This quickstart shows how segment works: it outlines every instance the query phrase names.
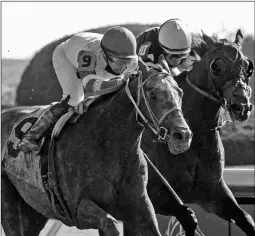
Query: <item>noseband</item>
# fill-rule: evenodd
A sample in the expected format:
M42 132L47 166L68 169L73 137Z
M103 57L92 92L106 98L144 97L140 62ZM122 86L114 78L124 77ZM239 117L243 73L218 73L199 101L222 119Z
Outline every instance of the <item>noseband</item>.
M158 138L158 140L156 141L162 142L166 142L166 138L169 137L169 132L165 127L161 126L161 125L168 115L176 111L178 111L182 112L180 108L176 107L176 106L167 111L159 120L152 110L147 97L144 90L144 85L148 83L152 77L159 75L166 75L165 80L169 74L165 72L163 72L155 73L151 75L144 81L142 81L142 74L139 70L137 98L137 104L134 100L131 94L130 90L128 86L129 82L129 79L127 82L125 86L126 93L136 109L136 116L139 114L142 119L147 127L149 127L152 131ZM143 98L148 112L150 116L150 120L147 119L143 114L139 108L139 104L141 99L141 93Z

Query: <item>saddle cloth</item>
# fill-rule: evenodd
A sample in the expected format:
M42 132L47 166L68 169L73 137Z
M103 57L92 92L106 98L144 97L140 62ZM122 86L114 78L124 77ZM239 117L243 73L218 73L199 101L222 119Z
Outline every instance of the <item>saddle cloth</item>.
M24 116L19 120L15 124L9 137L2 151L2 155L1 162L2 166L7 173L29 184L40 188L44 192L44 188L42 180L42 168L47 168L41 163L45 163L47 166L47 160L41 161L43 154L47 154L48 150L49 142L42 142L42 146L44 146L43 151L34 151L24 153L24 152L18 150L17 146L23 136L32 126L50 105L46 105L48 106L43 106L32 112ZM58 121L54 127L52 132L52 136L57 137L65 124L70 118L74 113L74 111L70 111L62 116ZM77 119L77 115L72 122L73 124ZM47 157L44 158L47 159Z

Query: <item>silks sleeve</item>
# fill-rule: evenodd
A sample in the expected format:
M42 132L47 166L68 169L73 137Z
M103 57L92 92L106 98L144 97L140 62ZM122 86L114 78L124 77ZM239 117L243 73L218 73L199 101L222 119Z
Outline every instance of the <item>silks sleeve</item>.
M94 74L90 74L83 79L83 84L85 96L101 95L113 92L119 90L123 87L125 83L123 79L120 77L112 78L114 79L105 80L102 78Z

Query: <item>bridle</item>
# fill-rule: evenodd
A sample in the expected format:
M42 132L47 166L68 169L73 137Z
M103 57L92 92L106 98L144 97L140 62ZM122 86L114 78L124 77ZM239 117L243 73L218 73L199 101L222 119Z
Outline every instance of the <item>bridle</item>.
M136 110L136 116L139 114L142 119L146 125L145 126L149 127L152 131L154 134L158 136L158 138L157 142L166 142L166 138L167 138L171 139L168 134L168 130L164 127L160 126L167 116L168 115L176 111L180 111L182 113L181 109L175 106L168 111L159 119L156 116L152 110L148 101L148 99L146 95L145 96L144 85L153 77L159 75L166 75L165 80L169 75L169 74L165 72L163 72L155 73L151 75L144 81L142 81L142 74L139 70L137 100L137 104L134 100L131 94L128 86L129 82L129 80L128 79L125 88L126 92L129 98L133 104ZM182 201L168 182L153 163L152 162L148 156L141 150L142 153L144 157L149 164L159 177L168 190L179 204L184 207L185 207L183 202ZM142 113L139 108L139 104L141 99L141 93L144 100L149 114L152 121L149 121Z
M161 142L165 143L167 138L171 139L168 134L169 132L165 127L161 126L160 126L167 116L168 115L176 111L180 111L182 113L181 109L175 106L168 111L159 119L158 119L154 113L151 108L144 90L144 85L149 82L149 80L155 76L160 75L166 75L165 79L170 75L166 72L162 72L154 73L151 75L147 77L145 81L142 81L142 72L139 71L138 79L137 104L134 100L131 94L129 87L129 80L127 80L127 82L125 86L125 90L129 98L133 104L136 110L136 118L139 114L145 124L145 127L149 127L152 131L158 138L157 142ZM180 205L184 206L184 204L177 194L157 168L152 162L148 156L141 149L141 151L144 156L144 157L149 164L159 177L168 190L173 196ZM147 110L150 116L151 120L151 121L148 120L139 109L139 105L141 98L141 93L145 102Z
M215 60L213 60L210 65L209 69L207 73L208 73L209 82L210 82L213 88L213 89L212 93L211 94L201 89L191 82L189 74L191 71L188 72L186 78L187 83L194 89L201 94L206 97L215 102L220 104L220 106L224 108L224 110L229 112L231 115L230 120L229 118L224 122L235 122L235 120L232 115L231 106L231 101L230 99L228 103L227 101L217 90L215 85L214 85L210 71L211 66L214 61ZM243 87L250 94L249 86L242 82L242 78L241 79L240 75L236 76L237 79L233 79L233 77L225 82L223 86L222 87L222 95L227 90L232 87ZM234 95L236 89L233 89L233 91L232 95ZM212 95L213 92L214 93L216 94L218 98ZM226 58L233 62L233 60L228 57ZM206 52L207 56L208 58L208 52L207 54ZM240 71L242 68L241 66ZM223 120L222 116L221 119ZM224 125L223 123L222 126Z
M147 97L144 90L144 86L149 82L152 77L159 75L166 75L165 80L169 75L169 74L165 72L152 73L149 77L142 81L142 74L139 70L138 79L137 103L136 103L131 94L129 87L129 79L127 82L125 86L125 90L129 98L133 104L136 110L136 118L138 114L139 114L143 121L145 125L145 127L147 127L152 130L152 132L156 135L158 139L156 140L159 142L166 142L166 138L170 139L169 134L169 132L165 127L161 126L161 125L168 115L176 111L178 111L182 113L181 109L176 106L175 106L169 110L168 110L159 120L153 111L152 110ZM150 117L149 121L143 114L139 108L140 101L141 99L141 95L144 100L146 107Z

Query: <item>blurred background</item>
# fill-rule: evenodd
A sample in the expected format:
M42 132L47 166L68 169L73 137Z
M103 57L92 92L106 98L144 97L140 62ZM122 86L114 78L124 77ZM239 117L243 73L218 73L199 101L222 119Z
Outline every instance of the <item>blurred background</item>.
M114 25L121 25L131 30L136 36L143 31L154 26L158 26L170 18L180 18L188 24L194 34L199 33L203 30L206 34L234 40L237 30L241 29L244 36L243 52L254 64L254 2L1 2L2 18L2 47L1 70L1 110L19 105L29 105L48 104L61 98L61 90L57 80L51 80L53 71L51 60L52 52L58 44L77 32L84 31L91 31L103 34L108 28ZM221 135L225 149L226 157L226 167L243 169L239 174L232 174L228 176L230 185L238 186L238 180L241 175L246 176L248 172L248 177L244 177L243 182L247 182L250 176L254 176L254 110L246 124L239 124L227 123L221 131ZM250 83L253 89L252 102L254 105L254 74ZM251 185L254 191L254 181ZM244 170L253 170L251 173Z

